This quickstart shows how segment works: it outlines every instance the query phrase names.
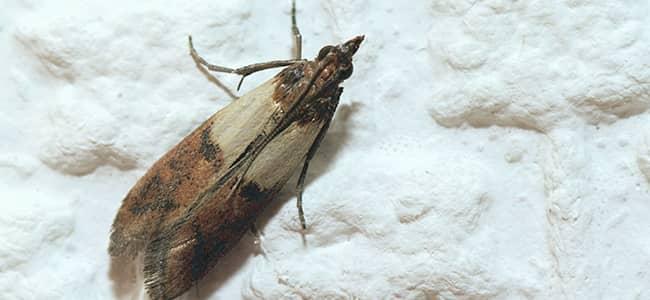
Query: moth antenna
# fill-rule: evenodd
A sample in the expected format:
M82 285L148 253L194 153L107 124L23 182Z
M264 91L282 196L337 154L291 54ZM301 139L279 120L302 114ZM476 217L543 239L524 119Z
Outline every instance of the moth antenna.
M302 36L297 25L296 18L296 7L295 0L293 0L292 3L291 15L292 25L292 31L294 38L295 55L294 56L295 59L301 59L302 57Z

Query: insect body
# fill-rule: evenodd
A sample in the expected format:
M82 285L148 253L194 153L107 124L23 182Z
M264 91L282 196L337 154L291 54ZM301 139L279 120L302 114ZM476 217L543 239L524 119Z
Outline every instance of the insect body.
M167 299L176 297L190 288L216 264L219 258L226 254L254 224L257 217L276 195L297 168L303 166L297 186L299 214L303 230L305 226L301 203L302 189L309 161L315 153L328 128L342 92L340 84L352 74L352 58L364 37L358 36L340 45L323 47L314 61L298 59L253 65L238 69L230 69L209 64L198 55L190 42L191 55L210 70L234 73L244 76L261 69L280 66L288 66L271 79L238 99L213 115L155 163L127 194L114 221L110 240L109 253L113 256L133 256L144 250L144 274L146 287L152 299Z

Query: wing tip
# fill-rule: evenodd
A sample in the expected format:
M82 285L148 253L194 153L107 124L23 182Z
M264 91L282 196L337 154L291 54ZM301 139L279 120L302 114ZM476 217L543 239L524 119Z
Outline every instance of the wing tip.
M164 257L161 257L160 253L161 243L161 237L159 237L150 242L145 249L144 258L144 267L143 271L144 277L144 284L148 294L153 299L162 299L164 295L163 288L163 282L164 280L162 272L164 261Z
M144 267L143 271L145 288L151 299L172 299L183 293L185 291L180 291L174 287L173 283L167 273L167 255L169 252L169 247L170 241L169 237L163 236L159 236L147 244L144 253Z
M108 252L110 256L115 257L124 257L135 258L140 251L144 247L144 243L142 239L135 238L127 236L121 231L113 227L110 234Z

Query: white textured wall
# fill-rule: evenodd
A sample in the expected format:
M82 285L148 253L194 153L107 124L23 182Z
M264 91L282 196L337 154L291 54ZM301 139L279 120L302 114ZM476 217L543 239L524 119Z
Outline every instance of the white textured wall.
M355 59L355 73L347 82L334 123L312 166L304 199L309 230L302 244L291 183L261 221L263 256L250 235L186 298L195 299L267 298L544 299L650 299L650 26L648 1L465 1L449 0L385 2L369 1L298 1L299 21L304 38L304 55L312 58L324 44L338 43L359 33L367 36ZM138 299L143 292L128 264L111 264L106 251L110 225L123 196L150 164L208 116L231 101L226 94L201 74L188 54L186 36L193 33L197 50L212 62L232 66L290 57L289 1L278 6L268 1L184 1L168 2L4 0L0 14L0 224L0 299ZM274 70L249 77L242 88L246 91L274 74ZM236 86L236 76L216 75L229 86Z

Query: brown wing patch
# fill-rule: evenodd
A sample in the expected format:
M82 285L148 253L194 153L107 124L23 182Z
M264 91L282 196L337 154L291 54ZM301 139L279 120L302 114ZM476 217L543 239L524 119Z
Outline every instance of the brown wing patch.
M289 107L294 100L295 102L310 78L305 75L311 75L312 71L312 68L309 63L297 63L287 67L277 74L274 78L276 82L276 87L272 95L272 99L277 103L281 104L285 108Z
M305 63L297 63L282 70L274 79L276 82L276 86L272 96L272 99L286 109L293 105L297 105L291 115L287 115L292 121L296 121L303 126L313 122L331 119L338 103L338 99L342 91L337 84L329 84L327 79L335 72L331 69L333 65L326 68L322 71L317 79L309 88L308 92L300 103L296 103L307 88L311 79L317 71L318 65L313 62L307 62Z
M161 231L159 237L147 245L145 252L145 264L144 271L146 287L152 299L168 299L176 297L186 291L211 270L216 264L241 238L251 226L263 209L275 196L280 189L281 185L265 190L253 182L243 182L236 192L231 193L232 188L238 177L233 175L230 180L213 194L204 206L193 210L191 214L181 217L178 222L167 227Z
M223 167L223 154L219 146L211 141L209 134L213 122L211 118L196 129L171 150L158 160L127 194L114 221L109 249L109 253L114 256L135 256L144 246L154 233L164 226L166 222L175 218L199 195L204 188L216 180L216 173Z

